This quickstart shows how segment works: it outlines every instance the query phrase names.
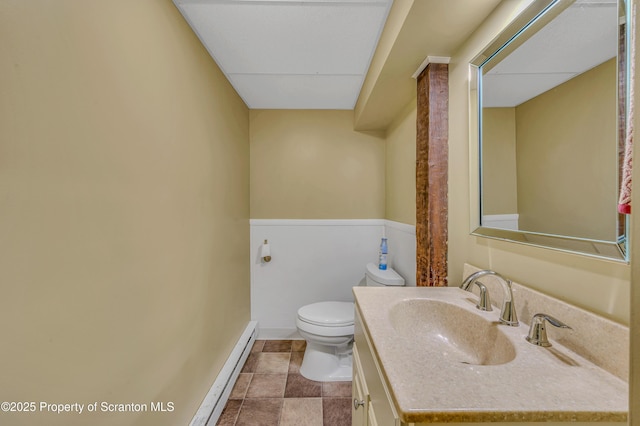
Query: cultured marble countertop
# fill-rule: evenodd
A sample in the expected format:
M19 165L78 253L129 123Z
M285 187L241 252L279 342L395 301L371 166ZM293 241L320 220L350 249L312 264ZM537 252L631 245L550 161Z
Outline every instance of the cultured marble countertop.
M387 383L398 414L403 422L533 422L537 421L572 422L626 422L628 409L628 383L583 358L578 354L552 341L553 347L547 348L533 345L525 340L529 327L521 321L520 327L499 326L513 343L516 353L512 361L499 365L471 365L449 360L424 348L426 341L421 341L419 332L412 336L397 331L391 323L389 313L394 304L413 298L437 298L497 321L500 309L489 312L478 311L475 306L477 297L456 287L410 287L398 288L354 287L356 305ZM461 321L456 327L470 327Z

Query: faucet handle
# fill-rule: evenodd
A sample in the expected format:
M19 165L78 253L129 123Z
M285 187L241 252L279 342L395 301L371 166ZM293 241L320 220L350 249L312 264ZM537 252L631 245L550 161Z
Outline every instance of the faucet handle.
M479 299L476 308L480 309L480 310L489 312L493 310L492 307L491 301L488 290L487 290L486 286L478 281L474 282L479 288Z
M572 329L572 328L559 320L547 314L542 313L538 313L533 316L528 335L525 339L531 343L539 346L548 347L552 346L547 337L545 322L547 322L555 327Z
M499 321L503 324L511 326L519 326L519 322L517 316L515 308L515 303L513 299L512 281L507 279L503 279L505 292L500 316Z

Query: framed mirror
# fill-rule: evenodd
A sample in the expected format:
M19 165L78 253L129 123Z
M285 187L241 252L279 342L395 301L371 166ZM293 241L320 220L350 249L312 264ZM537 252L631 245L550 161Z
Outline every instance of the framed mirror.
M625 262L628 258L628 215L618 213L618 200L625 140L628 96L628 0L535 0L470 63L470 111L472 198L471 234Z

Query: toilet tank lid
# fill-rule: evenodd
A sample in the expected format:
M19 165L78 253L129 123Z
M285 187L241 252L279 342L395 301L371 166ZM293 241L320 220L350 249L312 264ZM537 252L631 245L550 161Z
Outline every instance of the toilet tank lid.
M350 302L338 302L332 301L330 302L320 302L302 306L298 311L298 317L302 320L306 322L318 325L331 326L337 326L352 325L354 322L354 303Z
M405 283L404 278L391 268L384 270L380 270L376 264L372 263L368 263L366 269L366 275L370 278L379 283L390 286L403 286Z

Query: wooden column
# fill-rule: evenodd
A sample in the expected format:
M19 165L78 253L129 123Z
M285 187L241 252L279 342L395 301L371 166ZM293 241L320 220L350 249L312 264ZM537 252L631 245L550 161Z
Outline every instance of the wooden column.
M417 286L447 286L448 202L448 64L430 63L417 79L416 201L417 275Z

